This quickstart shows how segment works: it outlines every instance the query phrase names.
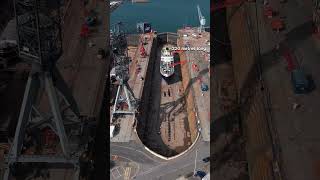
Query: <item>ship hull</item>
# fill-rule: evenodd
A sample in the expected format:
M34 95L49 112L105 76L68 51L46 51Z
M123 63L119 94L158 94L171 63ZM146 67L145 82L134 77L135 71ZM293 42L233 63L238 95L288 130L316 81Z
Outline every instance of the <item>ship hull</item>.
M167 78L173 75L174 73L174 59L171 51L169 47L168 46L164 46L161 51L160 71L160 73L162 76Z

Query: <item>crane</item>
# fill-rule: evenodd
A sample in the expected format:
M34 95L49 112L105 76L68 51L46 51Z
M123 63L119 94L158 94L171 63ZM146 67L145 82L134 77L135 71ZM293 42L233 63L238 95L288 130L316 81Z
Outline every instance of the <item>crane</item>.
M202 15L199 5L197 5L198 14L199 18L200 25L199 29L199 33L201 33L204 26L206 22L205 17Z
M112 32L111 41L111 45L113 52L112 52L115 63L114 68L115 66L115 71L116 77L119 82L118 88L114 103L113 108L111 115L111 120L112 120L115 114L129 114L133 115L135 114L137 109L135 103L136 105L136 100L132 91L128 83L129 77L129 59L127 50L127 46L128 46L126 37L127 37L125 32L123 23L119 21L114 27L114 31ZM123 101L124 99L125 101L128 106L128 110L121 110L121 108L118 108Z
M59 164L59 167L69 167L70 165L74 167L74 179L78 180L82 168L81 157L86 154L90 141L90 133L87 133L90 127L83 123L86 117L81 115L77 102L55 63L59 60L63 53L61 25L62 24L60 11L63 6L60 0L14 0L14 9L18 39L18 47L19 57L32 67L27 80L21 105L14 136L10 149L5 159L3 179L6 180L17 176L21 176L24 167L40 168L32 165L35 163L43 163L52 165ZM58 148L52 147L44 147L42 141L33 142L34 136L43 137L42 133L44 133L44 138L52 143L56 144ZM57 141L52 142L54 136L57 136ZM33 150L34 147L41 147L40 150ZM31 144L29 138L25 137L31 137ZM48 108L40 108L44 106ZM45 93L45 98L42 97ZM89 137L84 139L83 137Z

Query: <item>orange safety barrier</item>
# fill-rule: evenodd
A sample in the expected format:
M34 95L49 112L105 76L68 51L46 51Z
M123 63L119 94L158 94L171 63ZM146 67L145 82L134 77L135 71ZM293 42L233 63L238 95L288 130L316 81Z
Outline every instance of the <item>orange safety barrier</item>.
M193 63L192 66L192 68L193 70L198 72L199 70L198 66L197 65Z
M172 67L173 66L179 65L179 64L183 65L188 61L184 60L180 60L180 62L174 63L170 66Z
M272 18L274 12L273 11L271 7L270 6L266 6L264 9L264 15L268 18Z
M271 21L271 26L273 30L275 30L279 31L283 29L284 28L284 24L282 20L278 18L274 19Z
M140 54L143 58L144 57L146 56L146 52L144 46L142 45L140 49Z
M285 51L284 51L282 56L283 56L287 63L287 67L288 71L289 71L291 72L294 68L295 70L294 60L290 50L289 49L285 49Z
M83 24L81 28L80 36L83 37L88 37L89 33L89 29L88 25L84 24Z

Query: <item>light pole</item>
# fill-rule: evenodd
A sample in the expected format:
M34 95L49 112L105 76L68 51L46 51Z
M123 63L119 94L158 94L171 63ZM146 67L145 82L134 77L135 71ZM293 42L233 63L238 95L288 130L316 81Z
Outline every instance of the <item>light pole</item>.
M195 163L194 170L194 176L196 173L196 169L197 155L198 149L196 149Z

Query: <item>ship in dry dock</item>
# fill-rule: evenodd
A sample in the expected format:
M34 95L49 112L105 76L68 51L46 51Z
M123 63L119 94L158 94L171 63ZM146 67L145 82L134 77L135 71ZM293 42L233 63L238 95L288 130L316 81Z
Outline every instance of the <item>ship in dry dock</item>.
M164 46L161 51L160 71L161 75L165 77L169 77L173 75L174 73L174 58L172 52L168 46Z

